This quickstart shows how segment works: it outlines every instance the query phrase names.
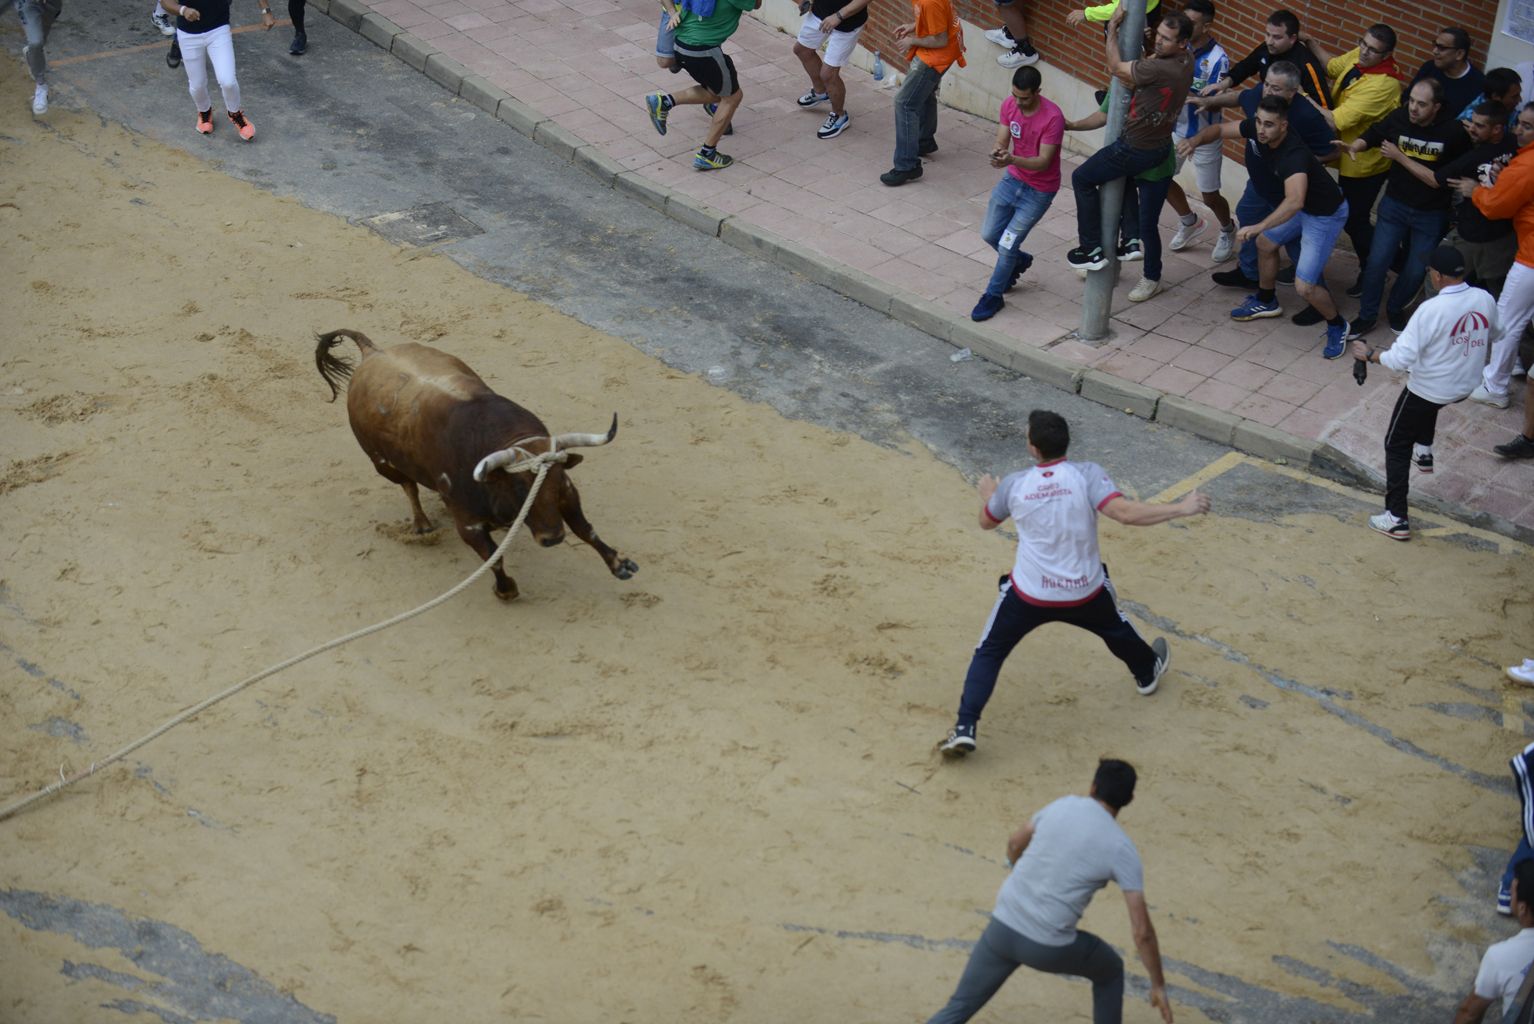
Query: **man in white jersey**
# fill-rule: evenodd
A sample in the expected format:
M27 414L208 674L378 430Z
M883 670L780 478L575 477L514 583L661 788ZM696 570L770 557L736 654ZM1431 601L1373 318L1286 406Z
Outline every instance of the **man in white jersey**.
M1482 1024L1488 1009L1496 1007L1495 1021L1508 1021L1526 982L1526 976L1534 959L1534 904L1528 901L1534 898L1534 861L1524 861L1517 866L1515 879L1512 884L1512 909L1521 929L1516 935L1490 946L1483 957L1471 991L1463 1000L1454 1018L1454 1024Z
M1044 972L1085 977L1093 984L1093 1024L1120 1024L1125 977L1122 958L1103 940L1076 927L1094 894L1112 879L1124 893L1136 948L1152 983L1149 999L1167 1024L1174 1020L1165 987L1158 941L1145 901L1142 864L1135 846L1116 821L1120 811L1132 801L1136 782L1135 768L1122 760L1100 760L1088 797L1066 796L1047 805L1008 838L1007 857L1011 870L999 892L991 920L973 949L954 996L927 1024L962 1024L977 1014L1019 965Z
M1164 638L1148 645L1119 610L1099 552L1096 514L1100 512L1125 525L1148 526L1209 511L1211 501L1195 489L1179 502L1153 505L1124 498L1100 465L1065 461L1070 433L1064 418L1053 412L1036 410L1029 413L1027 440L1029 451L1039 462L1033 468L1010 474L999 482L988 473L979 480L979 527L992 531L1010 516L1019 536L1014 570L999 581L1001 592L977 644L965 681L956 724L940 748L945 757L961 757L976 749L976 726L994 689L1001 666L1016 644L1034 628L1050 622L1065 622L1093 632L1129 667L1141 695L1154 693L1170 659Z

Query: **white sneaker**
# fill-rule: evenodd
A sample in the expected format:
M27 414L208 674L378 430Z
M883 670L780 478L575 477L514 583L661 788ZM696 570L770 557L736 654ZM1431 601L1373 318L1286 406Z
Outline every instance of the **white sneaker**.
M1192 224L1180 223L1178 229L1170 241L1168 247L1172 251L1181 251L1185 249L1208 228L1207 222L1201 218L1197 218Z
M1130 292L1127 299L1132 302L1143 302L1162 292L1162 285L1160 281L1147 278L1143 278Z
M1228 229L1221 229L1217 241L1212 250L1211 257L1213 263L1218 264L1228 261L1236 255L1237 249L1235 240L1236 228L1233 223Z
M1509 679L1516 683L1528 686L1534 686L1534 661L1526 660L1523 665L1507 667L1506 672Z
M1156 656L1156 660L1153 667L1153 675L1150 681L1143 684L1136 682L1136 688L1138 693L1143 696L1153 695L1159 687L1159 681L1169 667L1170 657L1168 646L1165 638L1159 637L1151 642L1151 648Z
M1510 399L1507 394L1498 395L1487 390L1484 384L1476 387L1468 396L1470 400L1482 403L1501 409L1509 408Z
M46 113L48 109L48 100L49 92L47 84L38 84L35 90L31 109L34 114L39 116Z
M986 39L994 44L1005 48L1010 49L1015 45L1013 40L1007 33L1004 27L985 31L984 35Z
M1410 528L1407 520L1399 519L1388 511L1369 517L1368 522L1370 528L1392 539L1399 541L1410 541Z
M1021 44L1011 48L1005 53L997 57L997 63L1004 68L1010 69L1037 64L1040 59L1038 52L1030 45Z
M152 22L162 35L168 37L175 35L176 30L165 11L157 5L151 15Z

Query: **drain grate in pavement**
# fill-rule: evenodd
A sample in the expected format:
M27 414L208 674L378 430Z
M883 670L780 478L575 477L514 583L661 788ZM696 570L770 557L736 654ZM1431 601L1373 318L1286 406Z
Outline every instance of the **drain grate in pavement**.
M424 246L471 237L483 233L483 229L459 214L447 203L432 203L405 210L385 213L366 218L360 222L390 241L417 246Z

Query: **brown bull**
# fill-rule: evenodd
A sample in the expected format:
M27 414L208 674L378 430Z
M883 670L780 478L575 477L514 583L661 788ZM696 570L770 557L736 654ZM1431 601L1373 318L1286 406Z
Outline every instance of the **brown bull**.
M453 517L459 536L485 560L495 553L490 531L509 527L521 510L533 478L531 459L541 453L608 444L616 434L617 416L606 434L552 434L534 414L494 392L463 361L438 350L411 342L380 350L360 331L338 330L319 336L315 363L336 399L340 383L350 377L347 405L351 429L380 476L402 486L409 500L418 534L435 529L420 505L418 486L437 491ZM551 466L527 517L525 526L544 547L561 544L565 525L598 552L614 576L628 580L639 567L602 542L582 513L577 489L568 474L584 457L572 452ZM498 561L493 568L496 596L509 601L519 596L517 587ZM357 368L329 351L345 337L356 343L362 355Z

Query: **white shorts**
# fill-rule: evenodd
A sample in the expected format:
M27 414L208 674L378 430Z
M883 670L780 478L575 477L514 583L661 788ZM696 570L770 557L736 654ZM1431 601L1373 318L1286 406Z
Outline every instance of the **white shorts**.
M810 49L817 49L829 38L822 61L825 65L840 68L846 66L855 49L856 41L864 26L850 31L834 30L827 33L821 29L822 20L811 11L804 16L797 38L799 44Z
M1215 193L1220 191L1223 156L1223 145L1221 141L1214 141L1194 149L1193 158L1196 184L1200 193ZM1176 167L1177 172L1181 171L1185 161L1180 153L1177 158Z

